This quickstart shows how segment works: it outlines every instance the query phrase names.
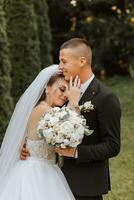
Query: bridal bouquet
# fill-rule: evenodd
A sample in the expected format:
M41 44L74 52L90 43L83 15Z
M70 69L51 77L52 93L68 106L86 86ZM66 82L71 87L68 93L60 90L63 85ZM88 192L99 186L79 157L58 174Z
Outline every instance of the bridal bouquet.
M84 134L89 135L94 131L89 129L86 125L86 120L83 116L69 108L64 106L64 107L61 108L57 107L52 108L48 113L43 116L39 122L37 130L37 133L40 138L44 138L49 145L53 145L54 146L63 148L70 147L75 147L82 142L82 140L84 136Z

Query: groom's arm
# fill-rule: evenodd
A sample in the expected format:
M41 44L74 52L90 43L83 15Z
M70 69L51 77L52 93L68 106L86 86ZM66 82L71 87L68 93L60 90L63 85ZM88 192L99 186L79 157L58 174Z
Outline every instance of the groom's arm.
M102 101L102 103L97 110L97 118L99 130L97 134L99 134L98 137L100 138L100 142L98 144L90 145L86 145L80 144L77 149L78 153L77 163L90 162L95 161L104 160L117 155L119 153L120 149L120 118L121 114L119 101L118 100L113 94L109 95Z

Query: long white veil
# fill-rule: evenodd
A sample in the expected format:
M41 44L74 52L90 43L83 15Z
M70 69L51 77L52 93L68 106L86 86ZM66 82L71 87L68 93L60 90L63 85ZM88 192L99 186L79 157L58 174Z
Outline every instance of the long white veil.
M1 146L0 155L0 191L2 188L2 184L7 174L14 166L19 159L20 155L20 149L21 143L25 135L27 126L28 119L33 108L36 104L41 96L48 81L52 74L53 75L58 69L58 65L52 65L42 70L31 84L24 93L21 97L16 106L8 126Z

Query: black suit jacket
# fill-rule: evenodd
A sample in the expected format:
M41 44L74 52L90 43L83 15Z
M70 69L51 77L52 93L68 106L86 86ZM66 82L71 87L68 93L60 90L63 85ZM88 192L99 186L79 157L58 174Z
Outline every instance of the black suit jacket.
M91 100L91 101L94 106L94 110L86 113L82 113L87 121L87 125L95 131L89 136L85 136L82 142L78 147L78 159L72 158L64 157L64 164L62 170L74 195L83 196L96 196L101 195L107 193L110 188L110 182L109 169L108 158L115 156L119 153L120 149L120 118L121 114L119 102L116 96L109 92L95 77L83 95L79 103L80 105L87 101Z

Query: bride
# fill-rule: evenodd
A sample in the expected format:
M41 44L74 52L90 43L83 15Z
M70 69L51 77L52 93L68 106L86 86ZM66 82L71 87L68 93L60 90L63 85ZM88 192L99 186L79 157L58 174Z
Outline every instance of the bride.
M38 122L42 115L49 111L50 108L56 106L63 106L67 101L66 89L68 84L61 73L56 73L58 69L58 65L53 65L49 67L42 70L36 78L24 93L18 102L16 106L7 129L1 148L0 161L0 200L11 200L9 199L18 200L74 200L74 197L69 187L65 178L60 169L55 162L55 154L54 149L48 146L43 139L39 139L36 133ZM20 160L20 151L25 142L30 155L26 160ZM76 85L79 89L79 80ZM80 92L78 89L78 99Z

